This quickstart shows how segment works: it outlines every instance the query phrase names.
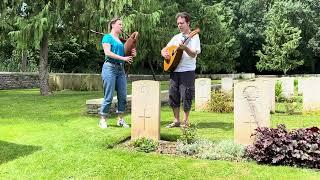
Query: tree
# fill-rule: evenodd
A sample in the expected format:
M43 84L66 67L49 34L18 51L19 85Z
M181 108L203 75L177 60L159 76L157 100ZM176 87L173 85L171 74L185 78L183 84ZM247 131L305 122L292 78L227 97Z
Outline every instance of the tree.
M2 68L1 69L6 71L15 70L20 70L19 65L21 66L21 70L24 71L26 68L26 58L22 58L17 60L17 56L25 55L25 51L21 50L15 50L14 48L14 44L10 39L8 36L9 32L14 30L16 17L14 13L16 9L9 8L5 11L1 11L0 16L0 41L1 39L0 45L1 51L0 60ZM1 5L0 9L3 8Z
M233 0L231 1L227 0L223 0L224 4L232 9L235 16L232 26L236 29L236 36L240 43L240 56L235 60L239 65L237 68L238 71L243 72L256 72L256 64L259 59L256 55L256 51L261 49L265 38L263 34L265 30L265 21L264 17L271 7L273 3L273 0Z
M66 32L76 33L82 35L88 35L89 33L88 29L91 27L95 27L101 30L105 30L106 26L107 18L111 19L114 16L120 15L126 7L130 7L132 4L132 0L117 0L116 2L112 0L104 1L105 0L97 1L75 0L53 0L35 1L27 0L23 1L19 0L5 0L0 2L0 10L4 12L8 11L8 9L18 9L14 13L17 15L22 13L18 8L21 4L26 3L29 10L28 18L18 17L16 20L16 30L9 33L17 42L17 48L24 49L28 46L32 46L39 50L40 59L39 63L40 95L49 95L48 78L48 52L49 40L66 35L60 32L65 29L70 30ZM72 30L70 27L79 27ZM80 36L83 37L90 37L88 36Z
M153 75L154 80L156 80L155 77L154 66L157 67L159 60L155 55L159 54L160 50L160 46L159 45L162 39L161 32L161 28L159 28L160 18L163 13L164 12L160 10L163 4L159 1L149 0L141 1L137 0L132 3L131 9L128 9L125 15L124 22L126 31L128 32L139 31L138 46L137 48L138 52L138 57L135 58L133 65L136 67L144 67L147 69L150 69ZM147 63L147 68L145 66Z
M312 72L316 72L316 64L318 65L317 72L319 72L320 46L320 1L316 0L306 0L306 2L310 8L312 13L312 18L309 19L313 21L313 27L312 25L313 31L310 38L308 42L307 48L311 50L312 51L311 60L310 62L305 62L311 65L311 68Z
M308 5L307 1L306 1L287 0L289 1L283 1L276 3L279 4L279 5L283 12L282 14L278 14L282 18L287 19L290 26L299 28L301 31L301 35L300 33L301 38L299 43L299 47L296 49L300 52L300 56L304 62L304 66L311 70L311 72L315 73L315 63L313 55L312 50L311 48L308 48L308 44L311 38L315 35L317 31L316 22L315 10L312 10L310 5Z
M239 42L235 36L235 32L232 26L234 16L232 10L221 3L218 3L211 6L202 6L199 11L200 12L199 16L200 18L198 22L201 29L202 27L201 42L202 52L199 58L199 62L200 72L234 72L237 64L236 65L235 59L240 56L240 51Z
M315 56L320 57L320 27L319 27L317 32L314 36L314 37L309 40L308 47L311 48Z
M271 11L267 15L267 28L265 32L266 38L266 44L263 45L262 50L257 51L257 55L260 57L260 61L256 65L259 71L266 70L281 71L285 74L290 70L292 70L303 64L303 60L299 60L299 52L297 49L299 46L301 30L299 28L290 26L288 20L283 18L284 10L283 5L285 4L276 2Z

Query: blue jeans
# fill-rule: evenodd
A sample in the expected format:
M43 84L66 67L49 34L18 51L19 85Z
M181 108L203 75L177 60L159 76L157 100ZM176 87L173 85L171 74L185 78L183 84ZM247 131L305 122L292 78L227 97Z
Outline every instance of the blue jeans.
M101 105L100 111L100 115L104 116L108 115L110 107L112 103L114 91L115 89L117 92L118 105L117 108L117 113L124 113L125 111L127 100L127 82L125 73L124 68L124 66L119 64L113 64L109 62L105 62L103 65L102 70L102 75L101 73L103 83L104 95L104 99Z

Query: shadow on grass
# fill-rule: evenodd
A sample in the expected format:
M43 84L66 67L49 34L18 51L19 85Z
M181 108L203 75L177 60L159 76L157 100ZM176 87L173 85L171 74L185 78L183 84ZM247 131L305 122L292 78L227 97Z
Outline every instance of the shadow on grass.
M180 138L180 134L173 134L161 133L160 135L160 139L165 141L169 141L173 142L174 141L178 141L176 140Z
M107 149L111 149L115 147L115 146L123 143L131 139L131 136L127 136L117 141L115 141L111 143L107 143L106 146Z
M173 122L171 121L166 121L160 120L160 126L163 127L167 126L169 124Z
M196 124L197 128L200 129L214 128L226 130L232 130L234 128L234 124L233 123L219 122L198 122L194 123L190 122L193 124ZM171 121L161 121L160 123L161 127L164 127L169 124L173 122Z
M31 154L37 151L41 150L41 148L40 146L24 145L12 143L7 142L3 141L0 141L0 165L7 162L11 161L20 157L26 156Z
M197 128L213 128L227 130L232 130L234 128L234 124L233 123L217 122L201 122L197 123Z
M303 112L301 111L292 112L292 114L288 114L286 111L276 110L274 111L276 112L271 114L278 114L291 115L303 115Z

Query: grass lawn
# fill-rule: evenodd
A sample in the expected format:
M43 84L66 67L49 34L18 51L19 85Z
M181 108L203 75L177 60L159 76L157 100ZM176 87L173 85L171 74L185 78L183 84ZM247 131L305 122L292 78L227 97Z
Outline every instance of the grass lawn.
M102 92L82 92L66 91L56 92L50 97L40 97L38 88L31 90L20 90L0 91L0 179L72 179L76 178L107 179L218 179L320 179L320 172L315 170L278 166L258 165L254 162L236 162L203 160L150 153L132 152L122 149L109 147L126 139L130 136L130 129L124 129L115 126L116 122L114 117L109 121L110 129L99 129L97 123L98 117L86 115L85 100L102 97ZM222 114L199 112L191 112L190 121L198 124L200 136L213 140L233 139L233 114ZM290 128L320 126L320 116L315 116L272 114L272 126L283 122ZM176 140L180 134L180 129L166 129L165 125L170 122L172 115L171 110L167 107L163 107L161 111L161 139ZM130 114L125 117L130 123ZM277 108L283 108L280 103Z

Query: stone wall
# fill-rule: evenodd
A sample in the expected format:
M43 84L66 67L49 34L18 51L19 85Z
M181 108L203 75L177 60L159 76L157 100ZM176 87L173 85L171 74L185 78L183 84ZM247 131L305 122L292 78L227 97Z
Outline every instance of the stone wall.
M87 111L87 113L92 115L97 114L99 113L102 101L103 101L103 98L98 98L100 99L91 99L86 101ZM168 90L162 90L160 96L162 106L168 104L169 98L169 94ZM110 108L110 114L114 114L116 112L117 108L117 98L116 95L113 99L112 104ZM131 111L131 95L127 95L127 100L126 111L129 112Z
M38 73L29 73L11 72L0 72L0 90L7 89L19 89L38 88L39 86L39 78Z
M54 91L67 89L74 90L90 91L93 90L102 90L102 85L101 78L100 74L86 74L64 73L51 73L49 79L49 83L50 89ZM11 89L34 88L39 88L39 80L38 73L31 73L9 72L0 72L0 89ZM235 79L241 78L242 79L250 79L255 77L255 75L251 73L241 73L239 74L204 74L195 76L198 78L203 78L220 79L223 77L231 77ZM153 80L153 75L135 75L129 74L127 78L129 82L140 80ZM156 81L165 81L169 80L169 73L164 75L156 75Z

